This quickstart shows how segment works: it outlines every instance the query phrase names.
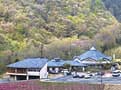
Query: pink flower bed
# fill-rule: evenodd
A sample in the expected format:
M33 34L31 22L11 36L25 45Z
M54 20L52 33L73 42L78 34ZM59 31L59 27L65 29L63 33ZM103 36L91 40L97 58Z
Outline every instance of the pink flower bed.
M0 90L104 90L104 85L98 85L100 84L96 85L85 84L73 83L43 83L38 81L32 80L34 81L31 80L29 81L22 81L18 82L6 83L0 84Z

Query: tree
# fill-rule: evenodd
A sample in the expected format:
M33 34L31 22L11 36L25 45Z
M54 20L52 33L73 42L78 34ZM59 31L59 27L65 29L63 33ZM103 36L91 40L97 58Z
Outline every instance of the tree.
M71 69L71 65L67 63L66 62L63 66L63 68L68 70L70 73Z
M109 31L105 30L103 30L93 38L95 39L96 43L100 43L101 41L100 47L101 47L103 52L104 52L109 49L115 46L116 43L115 38L114 36L113 38L113 34Z

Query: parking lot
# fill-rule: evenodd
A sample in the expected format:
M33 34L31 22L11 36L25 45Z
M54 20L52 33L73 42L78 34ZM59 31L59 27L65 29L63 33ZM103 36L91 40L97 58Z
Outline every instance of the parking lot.
M121 77L106 77L96 76L98 77L94 76L92 77L87 79L83 78L74 78L70 75L71 76L64 76L59 78L53 79L48 80L48 81L53 82L77 82L82 83L95 84L102 84L100 83L105 84L121 84Z

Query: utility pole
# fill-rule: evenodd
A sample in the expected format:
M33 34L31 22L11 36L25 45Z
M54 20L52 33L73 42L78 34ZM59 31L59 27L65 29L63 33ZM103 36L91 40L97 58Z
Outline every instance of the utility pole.
M42 51L40 51L41 57L43 57L44 45L45 44L41 44L40 50Z
M101 84L103 83L102 76L103 75L102 68L102 62L101 64L102 59L100 62L100 74L101 78L100 76L101 82L100 80Z

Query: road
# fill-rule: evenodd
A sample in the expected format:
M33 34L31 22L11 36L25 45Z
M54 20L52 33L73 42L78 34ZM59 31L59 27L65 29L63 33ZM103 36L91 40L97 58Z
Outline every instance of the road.
M82 83L95 84L102 84L100 83L107 84L121 84L121 77L102 77L102 83L101 81L101 77L100 76L96 77L92 77L88 79L82 78L74 78L71 76L64 76L59 78L53 79L48 80L51 82L78 82Z

